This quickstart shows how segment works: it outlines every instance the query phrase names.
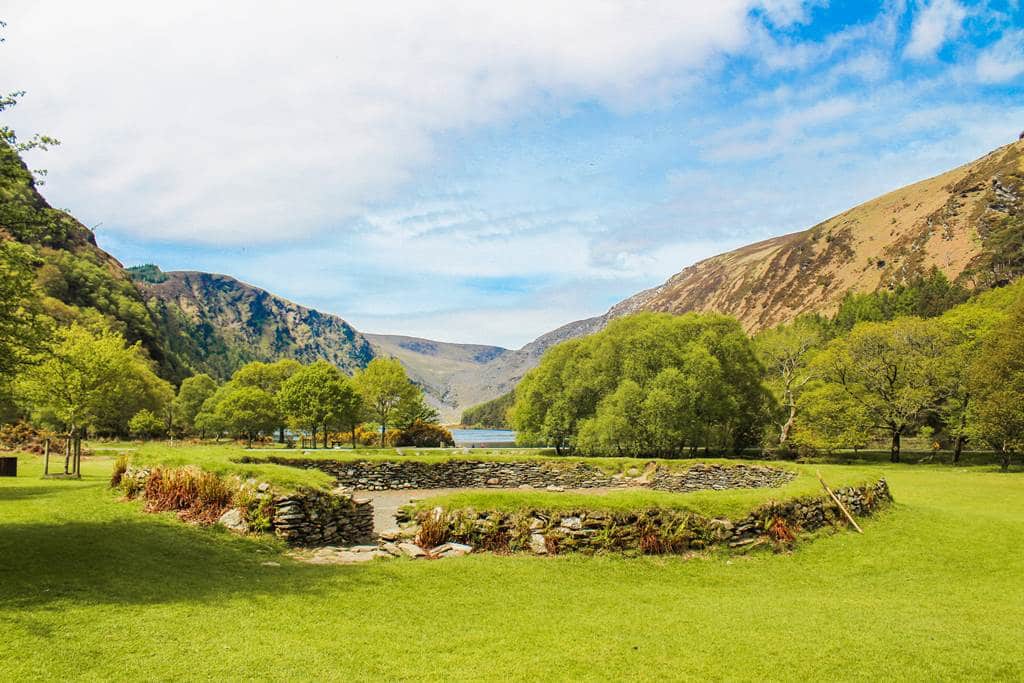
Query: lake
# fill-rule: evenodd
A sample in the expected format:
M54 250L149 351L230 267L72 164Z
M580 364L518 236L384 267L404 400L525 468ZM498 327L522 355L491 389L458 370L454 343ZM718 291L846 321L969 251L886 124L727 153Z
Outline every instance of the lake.
M492 446L504 446L515 445L516 432L509 430L475 429L452 429L451 432L457 446L483 445Z

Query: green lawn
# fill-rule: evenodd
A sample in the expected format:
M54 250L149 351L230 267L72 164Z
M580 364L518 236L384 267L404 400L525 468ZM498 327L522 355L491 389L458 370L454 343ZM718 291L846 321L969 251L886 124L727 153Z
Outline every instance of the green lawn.
M83 481L43 481L38 459L23 459L20 478L0 480L0 680L63 679L225 680L502 679L722 679L733 680L910 679L915 680L1022 679L1021 634L1024 615L1024 479L1019 472L915 466L876 466L889 481L898 503L888 512L863 522L865 534L836 533L805 544L789 555L711 556L701 559L564 556L554 558L477 556L432 562L390 561L354 566L309 566L288 561L278 544L183 525L170 515L144 515L136 503L119 503L105 487L110 461L87 461Z

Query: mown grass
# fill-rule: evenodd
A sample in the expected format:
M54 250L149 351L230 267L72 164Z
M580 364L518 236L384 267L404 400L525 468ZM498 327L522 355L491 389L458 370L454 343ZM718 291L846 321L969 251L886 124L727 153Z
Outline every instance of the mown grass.
M991 468L881 467L898 501L890 511L862 521L865 534L836 533L799 546L793 554L680 558L477 556L432 562L395 560L355 566L311 566L291 561L275 541L236 537L216 529L186 526L169 514L143 514L137 504L118 502L106 486L111 461L87 461L83 481L41 481L38 459L24 459L18 479L0 479L0 680L468 680L688 679L693 680L1021 680L1020 627L1024 617L1024 480L1019 472L1001 474Z
M830 465L811 467L786 463L760 463L754 463L797 471L797 478L779 488L736 489L721 491L697 491L689 493L678 493L645 489L617 490L597 493L553 492L539 490L495 491L475 490L428 497L417 503L422 508L440 506L450 509L471 508L480 511L512 511L530 509L563 512L578 510L622 511L661 508L694 512L705 516L739 518L769 501L780 501L809 496L818 497L826 495L815 473L819 471L832 489L878 481L883 475L879 467L849 467ZM729 460L730 465L740 464Z

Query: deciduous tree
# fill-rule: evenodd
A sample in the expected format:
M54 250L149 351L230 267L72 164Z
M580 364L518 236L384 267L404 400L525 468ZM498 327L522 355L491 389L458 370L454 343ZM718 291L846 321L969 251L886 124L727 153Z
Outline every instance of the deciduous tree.
M388 424L398 407L405 401L411 400L420 390L410 382L401 363L397 359L375 358L362 370L356 373L354 380L355 387L370 414L380 425L380 444L383 448Z

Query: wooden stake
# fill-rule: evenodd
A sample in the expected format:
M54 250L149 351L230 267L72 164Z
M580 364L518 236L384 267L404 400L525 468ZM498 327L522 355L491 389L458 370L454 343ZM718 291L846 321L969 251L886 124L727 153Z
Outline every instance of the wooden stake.
M853 527L858 533L864 533L846 508L825 482L819 471L817 474L819 481L825 490L840 509Z

